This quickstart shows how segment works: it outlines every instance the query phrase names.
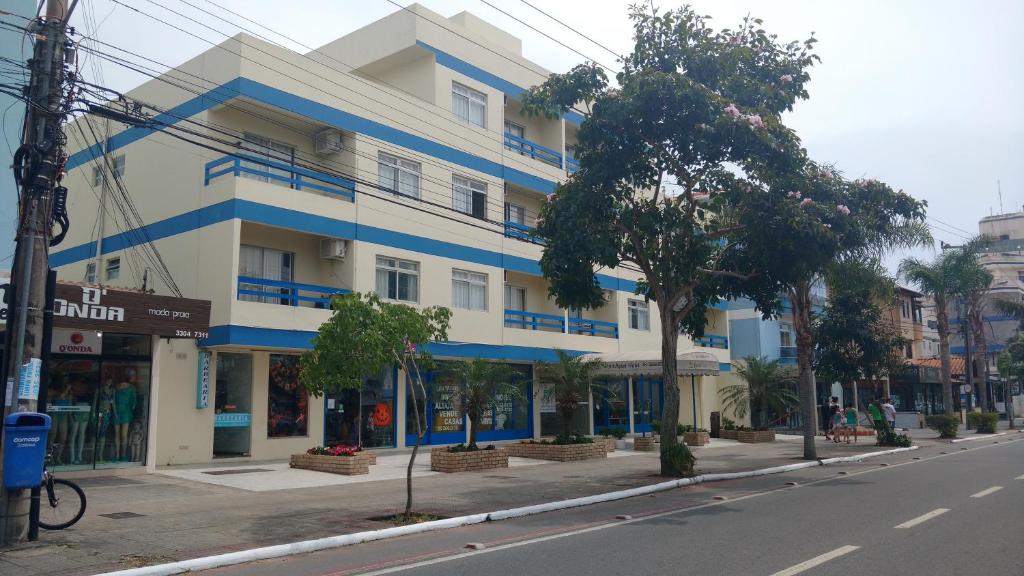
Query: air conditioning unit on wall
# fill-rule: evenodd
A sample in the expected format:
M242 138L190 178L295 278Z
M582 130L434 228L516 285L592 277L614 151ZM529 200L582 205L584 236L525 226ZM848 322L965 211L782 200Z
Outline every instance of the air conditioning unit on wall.
M346 257L347 251L347 241L342 239L325 238L320 240L320 258L327 260L342 260Z
M328 128L317 133L315 137L315 150L317 154L324 155L329 155L339 153L343 148L343 140L341 131L332 128Z

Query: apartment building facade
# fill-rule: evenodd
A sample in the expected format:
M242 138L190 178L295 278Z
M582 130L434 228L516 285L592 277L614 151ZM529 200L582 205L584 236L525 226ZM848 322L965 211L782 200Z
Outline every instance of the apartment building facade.
M365 292L414 306L442 305L454 311L449 342L432 343L429 350L442 361L480 357L514 365L529 381L522 399L501 400L482 424L484 442L539 437L557 432L555 409L531 377L538 362L555 360L554 349L624 358L661 350L656 306L635 295L638 274L623 268L597 271L608 302L599 310L561 310L550 298L538 264L544 246L529 233L546 198L577 167L571 153L582 116L572 111L557 119L524 117L518 100L524 88L541 83L548 72L522 57L520 40L466 12L446 18L414 4L305 55L244 35L236 36L127 94L160 108L159 122L221 139L214 149L185 143L158 129L111 124L110 136L101 142L71 140L68 181L71 213L95 216L105 181L96 161L104 157L130 192L146 225L143 230L122 230L108 217L104 235L76 226L64 247L51 256L62 279L135 287L143 267L135 262L134 249L149 240L157 247L184 296L211 301L211 325L207 338L169 340L152 353L163 366L195 366L196 379L160 379L160 389L152 389L149 466L211 461L215 457L282 458L318 444L357 443L378 448L402 447L415 441L405 374L393 369L367 376L363 390L309 397L298 383L298 356L330 314L329 299L334 293ZM644 433L659 416L665 391L658 366L608 374L610 392L588 399L577 420L580 433L593 433L608 425ZM718 407L719 372L729 371L729 313L722 307L709 312L709 334L697 343L681 336L681 356L703 361L701 375L680 376L682 421L708 426L708 414ZM468 423L458 416L449 382L429 374L424 413L427 445L465 441ZM203 90L180 81L203 79ZM150 287L163 294L170 288L156 281Z

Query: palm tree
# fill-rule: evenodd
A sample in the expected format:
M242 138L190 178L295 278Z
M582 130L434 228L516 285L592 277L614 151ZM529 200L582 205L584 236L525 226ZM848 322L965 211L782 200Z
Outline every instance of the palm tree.
M933 299L936 310L936 320L940 346L940 359L943 394L943 403L947 414L953 414L953 401L951 375L949 307L958 296L965 296L982 288L980 284L991 282L991 277L985 282L986 272L978 262L978 256L991 240L985 237L975 237L962 246L946 250L929 263L913 258L904 259L899 266L899 274ZM979 387L979 392L983 392L983 387Z
M718 391L723 401L723 409L731 409L735 416L743 419L750 411L752 427L757 428L767 426L771 414L777 415L786 413L799 404L799 398L793 388L798 382L798 376L795 370L780 364L778 360L769 361L765 358L750 356L734 364L737 374L744 382L727 386Z
M595 379L603 364L599 359L583 356L575 356L556 348L557 362L539 364L537 368L539 379L545 386L543 392L545 401L553 401L562 419L563 435L567 437L571 435L574 414L581 402L588 398L591 388L601 387Z
M524 397L521 374L507 364L487 361L477 357L471 361L452 362L443 369L443 377L451 377L457 387L456 397L457 407L461 417L469 416L470 422L469 448L476 448L479 428L483 416L499 399L520 399Z

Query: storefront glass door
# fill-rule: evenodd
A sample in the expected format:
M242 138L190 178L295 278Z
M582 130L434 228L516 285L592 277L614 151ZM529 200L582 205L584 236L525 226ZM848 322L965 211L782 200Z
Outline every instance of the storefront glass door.
M620 428L629 432L629 399L628 380L624 378L603 379L601 385L594 388L593 430L595 434L601 434L603 429L612 428Z
M250 455L252 416L252 354L217 352L213 452L215 457L225 457L246 456Z
M458 401L458 386L451 375L444 374L442 370L436 370L424 375L424 382L427 395L425 399L417 389L416 396L419 404L421 421L425 422L426 432L422 441L422 445L435 444L454 444L466 441L466 418L461 416ZM412 395L407 391L406 446L413 446L416 442L416 423Z
M651 422L661 420L663 401L663 389L661 377L639 376L634 378L632 396L632 407L634 419L634 433L652 433Z
M361 390L348 390L325 394L325 444L331 446L340 444L359 445L369 448L395 447L395 384L397 377L397 369L389 368L384 370L380 376L365 379Z
M532 365L510 365L519 375L521 392L518 398L513 395L500 396L489 411L482 416L479 428L478 442L506 440L525 438L530 438L533 434L532 409L532 396L530 392L532 388Z

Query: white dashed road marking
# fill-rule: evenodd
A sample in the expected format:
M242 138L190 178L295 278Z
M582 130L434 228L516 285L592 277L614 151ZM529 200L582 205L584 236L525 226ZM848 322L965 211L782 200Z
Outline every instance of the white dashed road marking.
M839 557L859 549L859 546L846 545L786 569L773 574L770 576L793 576L801 573Z
M981 498L1003 489L1003 486L995 486L971 495L971 498Z
M893 527L899 529L908 529L913 527L926 521L941 515L949 511L949 509L940 508Z

